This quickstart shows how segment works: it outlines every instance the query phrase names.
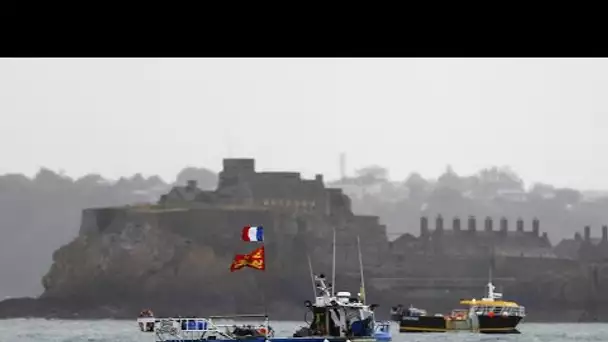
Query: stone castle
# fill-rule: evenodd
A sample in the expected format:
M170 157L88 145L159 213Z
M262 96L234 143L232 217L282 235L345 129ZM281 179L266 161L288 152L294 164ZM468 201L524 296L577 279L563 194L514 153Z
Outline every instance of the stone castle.
M498 227L494 228L494 220L487 216L481 223L484 228L478 229L477 219L471 215L464 223L459 217L452 218L450 230L441 214L436 217L434 230L430 228L428 216L421 217L419 238L406 233L389 243L386 237L386 229L377 216L356 215L352 212L350 198L339 189L325 187L322 175L317 174L313 180L302 179L299 172L256 172L254 159L224 159L217 189L213 191L201 191L195 181L189 181L187 185L175 187L160 199L158 205L164 208L173 207L182 207L223 210L227 208L264 210L281 215L291 215L308 221L313 217L326 217L342 234L354 236L358 235L367 242L379 243L389 249L381 249L383 255L375 255L375 259L412 254L432 255L487 256L492 253L499 256L539 258L576 259L583 258L587 260L608 257L608 248L602 248L607 241L608 226L602 227L602 239L590 239L590 227L585 227L584 240L578 232L573 239L563 240L554 247L549 240L547 232L540 232L540 222L535 218L531 223L531 230L526 231L524 222L520 217L515 221L515 230L510 230L508 218L502 217L498 222ZM375 248L375 254L381 251Z

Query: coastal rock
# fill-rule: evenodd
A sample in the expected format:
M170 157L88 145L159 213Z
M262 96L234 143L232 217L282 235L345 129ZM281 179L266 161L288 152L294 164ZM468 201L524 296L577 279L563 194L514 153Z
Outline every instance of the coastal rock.
M53 306L61 302L76 301L79 307L69 306L74 313L97 316L104 314L113 316L136 315L143 308L151 307L154 311L171 315L179 313L206 314L265 312L270 309L285 314L286 308L301 307L291 315L299 319L303 310L301 303L311 295L304 247L309 246L316 266L327 267L330 248L326 236L318 233L307 235L305 219L289 215L275 215L265 210L237 211L205 208L181 210L154 208L123 208L119 210L98 210L94 219L91 212L84 214L80 236L54 253L52 267L42 280L45 290L39 301L40 311L50 315L71 315ZM260 245L241 241L239 230L249 222L259 222L265 226L267 240L265 244L267 263L265 272L248 269L230 273L229 267L235 254L246 254ZM218 225L200 225L201 222L214 222Z

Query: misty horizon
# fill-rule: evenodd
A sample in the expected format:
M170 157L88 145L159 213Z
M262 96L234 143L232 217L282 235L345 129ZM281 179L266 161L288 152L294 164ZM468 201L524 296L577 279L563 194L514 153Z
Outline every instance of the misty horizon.
M221 158L248 156L256 159L258 170L293 170L309 179L319 172L329 179L339 178L339 153L346 153L349 172L373 163L390 169L390 179L403 180L413 171L434 179L450 164L458 174L466 175L494 165L508 165L529 184L539 182L579 189L608 189L608 162L601 160L602 148L608 145L606 133L608 104L603 95L608 88L608 61L601 59L199 59L41 59L0 59L0 111L5 119L0 132L3 159L0 174L21 173L32 176L42 165L77 178L89 173L98 173L112 179L134 174L158 175L167 181L186 165L203 166L217 172L221 167Z
M42 170L48 170L55 173L60 176L68 178L73 181L92 175L96 175L111 183L117 182L121 179L130 179L139 175L147 179L151 177L157 177L167 185L181 183L185 183L183 180L179 182L179 174L184 170L190 168L200 169L205 169L210 171L217 175L222 169L221 164L219 168L213 168L203 165L186 165L179 170L174 176L168 179L156 174L150 174L139 172L129 175L123 175L116 178L107 177L106 175L90 172L76 177L66 173L63 169L55 170L43 166L37 171L29 175L22 173L8 173L0 174L0 177L19 174L24 176L31 180L35 179L36 175ZM404 183L411 174L418 174L427 181L433 182L437 182L439 177L447 172L451 165L447 165L441 173L435 177L430 177L426 175L413 171L402 179L395 179L390 176L390 170L381 165L371 164L345 173L345 179L358 178L357 172L363 170L368 167L379 167L385 169L388 177L386 180L392 183ZM583 192L599 192L608 191L608 189L584 189L560 187L550 183L542 182L530 182L522 178L524 191L531 191L535 185L548 185L557 188L564 188L571 189ZM256 160L256 172L301 172L297 170L275 169L270 170L259 167ZM469 174L458 173L458 170L452 170L460 177L464 178L478 176L480 171L485 169L481 169L477 171ZM342 179L339 175L334 178L327 178L323 174L326 185L332 185L329 183L339 183ZM488 167L507 168L515 173L515 175L520 176L517 172L508 166L501 166L496 165ZM305 179L314 179L316 173L310 175L306 175L302 173L301 177ZM234 157L238 159L255 159L250 157Z

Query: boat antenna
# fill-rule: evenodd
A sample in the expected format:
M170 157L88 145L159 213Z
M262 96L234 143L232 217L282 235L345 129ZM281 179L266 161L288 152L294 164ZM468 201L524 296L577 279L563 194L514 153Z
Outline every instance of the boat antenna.
M331 292L331 296L333 297L335 293L335 276L336 256L336 231L334 226L333 233L333 253L332 272L332 277Z
M309 254L307 253L308 262L310 273L312 286L314 299L317 296L316 291L315 280L313 271L311 259Z
M492 268L490 265L489 270L489 281L491 284L493 276Z
M491 251L489 269L489 280L487 285L488 289L487 297L493 300L494 298L493 285L492 281L494 264L495 262L494 258L495 252L494 254L494 249L492 246Z
M363 268L362 255L360 245L360 238L357 234L357 242L359 261L360 271L361 283L360 296L362 299L362 303L365 304L366 295L365 294L365 284L364 279Z
M494 260L494 247L492 247L491 252L492 253L490 256L490 269L488 273L488 279L491 284L492 281L492 271L494 268L494 262L495 264L496 260Z

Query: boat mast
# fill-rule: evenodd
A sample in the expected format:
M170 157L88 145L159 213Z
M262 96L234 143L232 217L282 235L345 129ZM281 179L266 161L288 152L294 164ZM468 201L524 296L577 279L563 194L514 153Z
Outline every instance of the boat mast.
M332 271L332 275L331 292L331 296L334 297L335 290L335 276L336 256L336 231L334 226L333 235L333 254Z
M359 261L360 271L361 283L361 287L360 291L361 291L360 297L362 298L362 303L365 304L366 295L365 294L365 284L364 279L363 268L362 255L360 247L360 239L358 235L357 236L357 242Z
M489 270L489 282L492 283L492 274L495 262L495 251L493 245L491 248L491 252Z
M488 288L487 297L490 300L494 300L496 296L494 290L495 288L492 281L493 275L493 270L495 262L495 254L494 247L492 247L491 250L490 262L489 269L489 281L487 285Z
M317 297L315 281L312 265L310 256L311 255L307 254L308 262L310 273L312 286L313 292L313 298L315 298Z

